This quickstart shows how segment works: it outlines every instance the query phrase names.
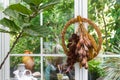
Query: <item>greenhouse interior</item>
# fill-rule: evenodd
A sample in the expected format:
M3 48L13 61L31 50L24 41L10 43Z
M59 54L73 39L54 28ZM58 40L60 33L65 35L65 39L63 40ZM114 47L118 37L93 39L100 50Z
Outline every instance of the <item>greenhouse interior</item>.
M120 80L120 22L120 0L0 0L0 80Z

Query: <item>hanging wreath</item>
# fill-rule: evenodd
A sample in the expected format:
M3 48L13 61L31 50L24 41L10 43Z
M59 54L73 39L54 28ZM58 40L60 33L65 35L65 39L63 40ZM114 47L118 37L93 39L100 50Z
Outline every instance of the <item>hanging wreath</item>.
M74 63L78 62L80 63L80 67L85 67L87 70L88 66L88 61L91 60L97 56L101 48L102 43L102 39L101 32L98 26L90 20L85 18L83 18L79 16L76 18L74 18L68 21L65 25L63 29L61 35L62 33L62 46L64 51L67 56L67 67L68 65L70 69L73 68ZM67 29L71 24L75 24L73 23L78 23L78 25L77 32L72 34L70 38L68 39L68 43L66 46L65 41L65 34L67 30ZM87 23L93 27L97 33L98 37L98 44L96 41L93 36L89 34L89 33L84 26L84 23Z

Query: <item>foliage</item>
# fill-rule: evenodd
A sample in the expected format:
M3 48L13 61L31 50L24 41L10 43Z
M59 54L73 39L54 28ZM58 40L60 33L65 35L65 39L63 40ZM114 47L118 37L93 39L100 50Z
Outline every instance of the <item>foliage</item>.
M56 43L57 43L61 42L59 41L61 37L61 35L60 34L62 29L67 21L71 18L73 17L74 11L73 12L74 3L73 5L74 0L68 1L70 0L61 0L60 3L61 4L56 5L55 8L49 10L44 12L43 14L44 16L44 22L46 23L43 23L50 27L50 31L53 33L51 34L47 37L46 36L47 40L46 38L45 41L50 40L48 41L52 41ZM71 34L69 33L74 32L74 29L70 28L72 29L69 29L68 34Z
M8 33L14 36L15 40L12 45L9 52L8 53L6 57L5 57L3 62L1 63L0 68L1 70L3 63L4 65L4 63L8 56L11 52L17 43L19 39L20 38L26 36L37 36L41 37L40 36L44 37L48 35L49 34L50 34L49 28L45 26L44 27L36 24L32 24L32 22L37 15L44 10L47 10L59 2L57 1L46 1L45 3L42 1L41 0L36 2L36 0L23 0L23 3L21 3L13 4L7 7L7 8L2 12L10 18L4 17L4 18L0 20L0 24L6 27L7 28L0 28L0 32Z
M89 0L89 7L88 11L89 15L88 13L90 19L91 19L100 27L103 34L103 47L104 51L102 52L105 52L107 54L106 52L109 52L115 54L119 54L120 52L120 38L119 33L120 35L120 23L119 25L120 19L120 0ZM102 66L106 68L104 68L106 74L105 76L105 80L114 80L112 79L116 80L119 79L119 70L115 70L119 68L114 67L120 62L118 62L119 60L119 58L114 59L108 58L109 59L105 59L105 61Z
M120 19L119 20L120 12L120 1L118 0L89 0L89 7L88 11L89 15L88 13L89 18L95 21L101 29L103 34L103 47L105 51L113 52L119 54L120 50L120 44L119 46L120 38L119 34L120 32L120 23L119 25ZM92 14L93 13L95 14Z
M44 27L37 24L36 25L34 24L33 26L32 22L37 15L39 15L39 11L40 11L44 8L39 8L43 6L44 6L45 10L46 8L47 7L52 5L50 4L54 5L56 3L54 2L50 2L49 1L48 6L45 4L40 6L36 5L35 4L34 7L36 7L35 10L29 9L25 6L21 4L20 3L11 5L2 12L11 18L7 19L9 18L2 18L4 19L0 20L0 24L1 24L6 27L10 29L9 30L1 29L0 30L2 32L9 33L16 36L22 31L23 31L23 35L28 36L28 35L31 36L43 36L43 38L46 34L47 36L46 31L49 35L49 28L44 26ZM33 5L29 5L29 7L33 7L33 6ZM31 4L35 2L33 1L31 1Z
M3 18L0 22L2 24L8 28L10 29L6 29L0 28L0 30L1 32L10 33L12 37L11 40L11 46L15 39L22 30L24 31L24 32L19 40L19 44L18 42L16 47L14 48L12 53L24 53L22 52L26 49L28 49L34 52L35 53L39 53L39 37L42 36L44 37L44 41L53 42L57 43L56 42L61 38L60 35L61 30L66 22L68 20L73 17L74 11L73 12L74 3L73 5L74 0L68 1L70 0L60 0L60 3L53 8L45 6L47 5L49 6L55 3L56 0L44 0L46 1L40 0L23 0L23 2L21 3L15 4L16 7L14 7L14 4L4 10L4 13L10 17L9 19L7 18ZM92 20L98 25L101 30L103 34L103 47L104 51L108 51L113 52L119 54L120 52L120 35L119 37L120 31L120 0L88 0L88 17ZM104 72L100 66L98 66L100 63L93 60L89 62L89 70L94 73L96 73L96 77L101 76L102 76L103 71ZM42 11L43 7L46 11L43 12L44 18L44 25L42 26L40 26L39 20L40 16L37 14ZM68 30L68 35L65 36L69 37L70 34L74 32L74 28L73 27ZM35 36L40 36L37 38L33 36ZM109 66L109 64L106 64L106 66ZM91 32L94 30L90 29ZM94 32L91 34L95 34ZM110 65L113 66L114 64ZM11 59L12 61L14 60L12 59Z
M54 8L51 8L43 12L43 19L44 17L43 21L44 19L43 23L44 22L43 26L48 27L49 27L49 32L51 32L51 34L50 34L46 36L45 35L44 41L48 41L56 44L56 40L59 40L61 35L60 34L61 30L68 19L69 20L72 16L73 18L73 4L73 0L72 1L72 2L68 2L68 1L61 0L59 4L55 5ZM13 53L24 53L24 50L30 50L34 53L40 53L40 38L38 37L39 38L32 36L25 36L21 38L14 48L12 52ZM40 15L37 15L36 17L31 20L31 24L35 25L37 25L35 24L40 25ZM12 64L14 60L15 64L15 65L21 62L20 60L18 61L15 60L15 58L12 58L11 61ZM71 30L71 31L68 31L69 33L74 32L74 27L72 27L72 30L70 29L68 30ZM14 36L11 35L11 44L14 40ZM36 69L39 67L35 65L35 69ZM36 62L38 58L35 58ZM68 4L66 5L63 4ZM65 12L66 11L68 12Z
M95 80L100 77L105 75L105 73L104 69L100 66L101 62L96 60L93 60L89 61L88 65L89 63L89 71L91 75L92 80Z
M62 0L58 3L60 4L55 5L55 7L43 12L43 19L44 17L43 22L44 22L43 25L48 28L49 28L49 31L45 33L47 33L51 32L51 34L48 34L46 37L45 35L44 42L51 42L55 44L56 44L58 40L58 44L60 41L59 41L61 37L60 37L61 35L60 34L63 27L67 20L69 20L72 16L73 18L73 12L74 14L73 9L73 0L71 2ZM33 53L39 53L39 49L40 43L39 43L40 41L39 40L41 39L34 37L30 36L32 37L24 37L18 41L20 42L16 44L18 45L14 48L12 53L24 53L22 52L26 49L29 49L33 51ZM38 14L36 17L32 19L31 23L34 25L40 25L39 19L40 21L40 17ZM68 33L69 35L72 31L73 34L74 30L74 27L71 27L68 32L70 33ZM13 42L13 40L15 39L11 38L11 42ZM32 43L30 42L34 42L34 44ZM27 40L24 39L28 38L27 39ZM63 4L68 4L66 5ZM29 48L30 47L32 48ZM32 49L33 48L35 49Z
M107 74L104 78L104 80L114 80L112 79L116 80L120 79L119 73L120 75L119 65L120 67L120 61L119 63L120 59L120 58L116 58L112 57L113 58L105 58L105 60L103 64L103 66L105 69L106 74Z
M12 54L15 54L24 53L24 50L29 50L33 52L34 53L38 53L36 54L40 53L40 48L39 50L40 46L40 38L38 37L39 38L34 37L27 36L23 37L20 39L19 40L19 41L14 48L12 52ZM11 36L11 45L14 40Z

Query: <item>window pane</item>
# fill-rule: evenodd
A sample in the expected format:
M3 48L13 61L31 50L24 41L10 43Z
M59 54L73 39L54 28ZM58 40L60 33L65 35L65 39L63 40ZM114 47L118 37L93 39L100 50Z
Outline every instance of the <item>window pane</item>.
M95 22L101 30L103 39L103 43L101 52L100 52L101 54L104 53L107 55L113 55L118 54L119 56L120 52L120 35L119 37L120 32L119 29L120 31L120 26L119 22L120 22L119 16L120 12L119 13L120 8L117 7L120 7L120 0L95 0L97 1L93 0L88 0L88 16L91 20ZM119 63L120 59L118 55L115 59L115 57L107 57L103 58L103 60L101 61L103 61L101 65L102 65L103 70L105 71L105 75L100 77L103 78L103 80L120 80L120 74L119 76L120 72L119 68L120 64L119 66L120 61ZM90 32L94 35L95 33L95 31L89 26L88 28ZM93 71L95 71L94 69ZM98 68L97 69L98 71Z
M98 25L102 32L103 42L103 51L108 52L112 52L109 54L119 54L120 52L120 38L119 33L120 35L120 22L119 24L120 20L119 18L120 10L119 12L120 8L119 9L120 5L120 0L95 0L97 1L93 0L88 0L88 17ZM92 34L94 34L94 31L91 29Z
M104 58L104 62L103 66L105 69L106 75L104 80L120 80L120 58L117 58L114 57L110 58Z
M70 0L61 0L59 4L55 5L55 6L54 8L44 12L43 15L44 24L43 25L47 26L49 29L50 34L48 36L44 37L44 53L47 54L57 54L55 53L59 54L63 54L64 53L62 48L61 47L61 32L66 22L70 19L74 17L74 0L68 1ZM68 37L71 33L74 33L74 26L72 26L72 28L67 31L68 36L67 34L66 36ZM67 39L69 38L64 38Z
M15 73L17 74L17 70L19 70L18 73L18 75L22 77L22 74L24 74L25 69L30 70L31 73L32 71L32 75L30 76L34 75L34 77L40 79L40 57L29 57L31 56L24 57L20 57L14 56L16 57L13 56L11 57L10 58L10 77L12 78L16 78Z
M60 79L61 77L65 80L74 80L75 76L74 75L74 69L71 70L67 72L66 73L67 67L65 66L66 62L66 58L64 57L44 57L44 79L47 80L60 80L58 79L62 80Z
M12 54L18 54L25 53L26 50L28 50L35 54L40 54L40 38L39 37L35 37L25 36L21 38L20 37L19 41L14 48L12 52ZM11 36L11 47L13 43L15 39L14 40L14 36Z

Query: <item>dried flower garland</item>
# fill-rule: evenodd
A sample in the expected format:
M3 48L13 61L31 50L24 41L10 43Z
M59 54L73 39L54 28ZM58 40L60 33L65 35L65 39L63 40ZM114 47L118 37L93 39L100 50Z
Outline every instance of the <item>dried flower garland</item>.
M68 57L67 58L67 66L69 66L69 68L73 68L74 63L79 62L80 62L80 66L85 67L86 69L88 68L88 64L87 62L97 56L101 48L102 43L102 39L101 32L97 25L90 20L85 18L83 18L79 16L76 18L74 18L68 21L65 25L63 29L61 35L62 33L62 46L64 50L64 51ZM77 33L72 34L68 41L69 41L66 47L65 40L65 34L68 27L72 24L74 23L78 23L79 24L78 26ZM90 24L95 30L97 32L98 38L98 45L97 43L92 35L90 35L84 26L83 22L86 23Z

